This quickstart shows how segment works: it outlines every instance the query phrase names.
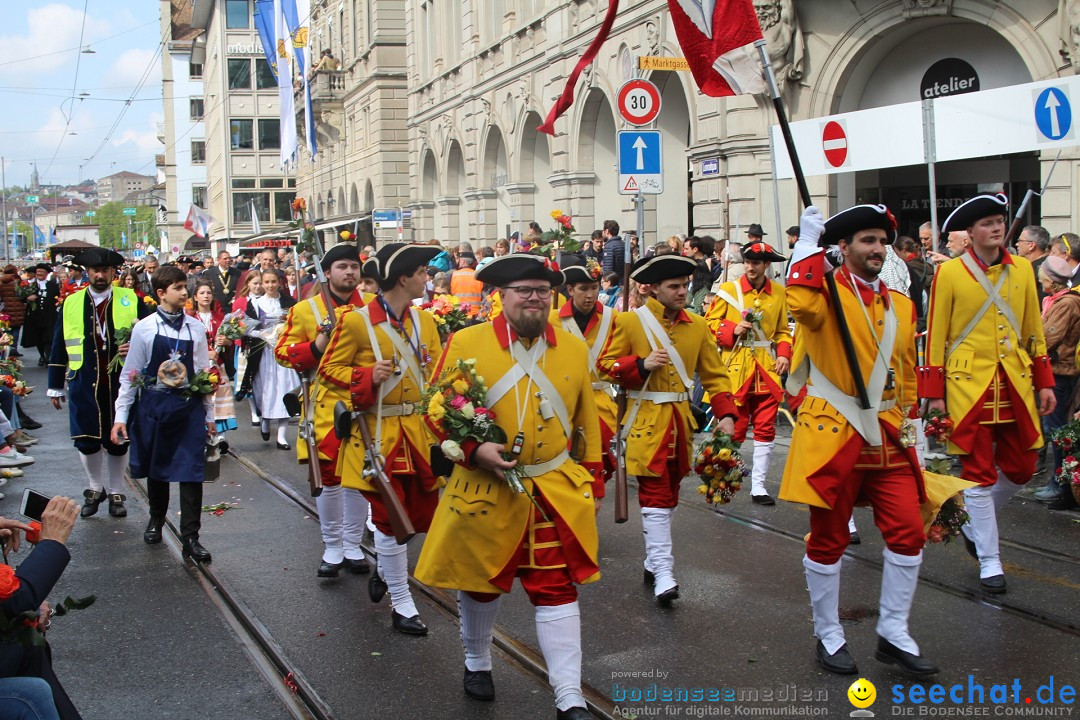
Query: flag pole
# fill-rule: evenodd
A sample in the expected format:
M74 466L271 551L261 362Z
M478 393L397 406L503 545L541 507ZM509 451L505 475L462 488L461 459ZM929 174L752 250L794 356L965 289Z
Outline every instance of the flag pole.
M788 152L803 207L812 205L812 200L798 156L784 106L766 50L766 40L760 39L753 44L758 48L773 105ZM852 338L840 300L833 271L825 272L825 278L830 295L833 299L832 305L838 325L845 356L853 379L860 404L863 409L870 409L871 405L855 350Z

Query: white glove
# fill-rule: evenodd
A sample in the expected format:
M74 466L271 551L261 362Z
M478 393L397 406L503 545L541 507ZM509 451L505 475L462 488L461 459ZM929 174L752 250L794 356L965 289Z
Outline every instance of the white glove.
M825 230L825 223L818 208L814 206L808 206L803 212L800 219L800 231L799 238L793 249L789 269L808 257L823 252L818 243ZM826 271L832 269L832 265L825 259Z

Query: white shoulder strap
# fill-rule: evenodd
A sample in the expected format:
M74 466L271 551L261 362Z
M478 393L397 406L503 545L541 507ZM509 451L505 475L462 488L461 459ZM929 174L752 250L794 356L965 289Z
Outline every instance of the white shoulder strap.
M531 365L531 371L525 371L543 394L550 404L565 433L567 439L571 437L571 428L567 408L560 394L547 377L538 361L543 355L547 348L547 343L542 337L527 351L519 341L512 342L510 350L519 367L523 367L526 360Z
M1019 344L1021 336L1021 327L1018 319L1011 305L1004 300L1000 293L1002 287L1007 283L1010 267L1006 265L1002 267L1002 271L995 286L991 286L988 278L978 263L970 253L965 252L961 257L964 264L986 294L986 298L982 305L961 331L949 344L946 352L950 353L966 339L979 323L990 307L996 305L1010 324Z
M648 341L653 349L660 347L667 351L671 363L674 367L687 391L692 387L692 382L686 369L685 364L680 354L671 344L665 331L647 306L641 306L634 311L640 319Z

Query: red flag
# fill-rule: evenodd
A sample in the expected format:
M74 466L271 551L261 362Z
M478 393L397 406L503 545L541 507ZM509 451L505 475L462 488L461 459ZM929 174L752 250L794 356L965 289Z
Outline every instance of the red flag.
M715 97L767 92L759 53L752 43L763 38L752 0L668 0L670 13L679 42L699 89L706 95Z
M188 215L183 227L191 232L200 238L204 238L208 236L209 232L209 226L213 222L213 218L205 211L200 208L195 204L191 204Z
M562 93L550 111L544 123L536 129L553 137L555 133L554 122L571 107L574 99L574 88L580 74L595 58L599 50L608 37L616 16L618 7L618 0L608 0L608 8L599 32L590 44L569 76Z

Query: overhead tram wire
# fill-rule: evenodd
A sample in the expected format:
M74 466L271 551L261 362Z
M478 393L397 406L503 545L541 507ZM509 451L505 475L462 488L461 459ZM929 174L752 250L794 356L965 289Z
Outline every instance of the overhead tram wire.
M75 98L81 61L82 50L76 56L76 63L71 92L68 98L70 104L68 113L64 113L63 101L58 105L65 118L65 126L55 149L43 175L47 177L66 137L75 111ZM87 10L89 0L84 0L84 5L80 28L79 47L83 48L85 33Z
M81 51L83 46L78 46L55 51L35 56L31 56L23 57L12 60L0 62L0 66L8 65L22 62L26 62L35 60L77 50ZM157 24L159 20L152 20L147 22L133 27L110 36L98 39L95 43L99 44L142 28L152 24Z

